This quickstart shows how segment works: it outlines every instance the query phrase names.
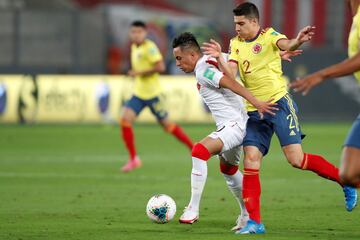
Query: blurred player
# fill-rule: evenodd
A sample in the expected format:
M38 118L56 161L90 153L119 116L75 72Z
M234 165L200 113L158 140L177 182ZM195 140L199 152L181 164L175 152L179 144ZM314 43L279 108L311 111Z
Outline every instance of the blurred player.
M169 120L167 111L165 110L160 96L161 92L161 88L158 76L160 73L165 71L165 65L161 54L155 43L146 38L147 36L147 31L145 23L141 21L136 21L131 24L129 36L132 43L131 48L131 70L129 70L128 75L135 78L135 89L132 97L126 104L120 121L122 132L122 136L129 153L129 162L121 168L124 173L132 170L141 166L141 162L136 152L133 130L132 125L138 115L145 107L149 107L151 111L165 131L173 135L191 150L193 145L190 139L179 126Z
M305 95L315 86L327 79L337 77L354 74L360 85L360 54L359 50L360 40L360 0L349 0L353 17L353 21L351 30L348 41L348 52L349 58L340 63L331 66L320 70L304 78L292 83L290 86L297 91L301 92ZM360 185L360 114L359 114L352 127L348 135L344 145L341 164L340 173L341 180L346 184L359 187Z
M209 108L216 123L217 130L206 137L194 145L192 152L191 199L187 207L179 220L182 223L192 223L199 219L199 206L201 197L207 177L207 160L213 155L219 154L220 164L220 169L224 176L228 186L240 205L241 213L234 229L239 229L247 222L248 216L241 197L242 181L242 173L238 170L238 166L240 159L241 147L246 131L246 123L248 118L241 96L253 104L261 116L265 113L274 114L272 111L277 110L274 105L267 102L258 101L251 93L232 78L225 75L218 69L215 59L202 54L198 43L195 37L190 33L184 33L173 39L173 51L177 66L186 73L195 72L199 93L206 104Z
M339 177L339 169L320 156L303 152L301 145L302 135L297 116L297 106L287 91L287 84L282 75L281 59L279 54L280 50L295 50L302 44L310 40L314 33L314 27L308 26L302 29L295 39L290 39L271 28L261 29L259 22L259 13L257 8L253 3L246 2L234 8L234 21L238 36L231 40L229 62L225 63L221 56L221 48L219 44L213 41L204 45L205 53L217 58L221 68L229 75L236 76L238 69L245 87L256 97L261 100L272 98L278 105L279 110L275 116L267 114L262 118L250 102L247 107L249 116L244 143L244 151L245 155L244 164L243 198L250 217L248 223L236 234L264 233L265 229L260 217L260 195L261 191L259 173L262 158L268 153L272 136L274 131L278 138L285 156L289 163L296 168L313 171L323 178L335 181L342 186ZM344 185L344 189L347 210L350 211L355 207L357 198L356 189Z

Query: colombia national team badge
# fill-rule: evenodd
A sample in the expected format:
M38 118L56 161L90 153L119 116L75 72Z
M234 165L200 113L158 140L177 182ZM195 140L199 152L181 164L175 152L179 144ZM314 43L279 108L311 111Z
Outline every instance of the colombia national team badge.
M261 52L262 48L261 44L257 43L253 46L252 50L253 52L253 53L257 54Z

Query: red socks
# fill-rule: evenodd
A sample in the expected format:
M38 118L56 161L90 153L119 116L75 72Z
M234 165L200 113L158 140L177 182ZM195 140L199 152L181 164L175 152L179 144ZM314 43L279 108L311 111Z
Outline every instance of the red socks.
M168 131L173 135L180 141L186 145L190 150L192 150L193 144L191 140L185 133L180 126L179 126L175 124L175 125L172 126Z
M329 162L324 159L323 157L306 153L304 153L304 157L302 162L301 167L304 170L309 170L314 172L320 176L327 179L334 181L335 181L341 185L339 175L339 169Z
M243 191L242 189L243 198L246 208L249 213L249 218L259 223L261 222L260 211L260 199L261 189L259 175L259 170L244 168L243 185ZM305 170L309 170L315 172L320 176L327 179L338 182L341 185L339 177L339 169L332 164L327 161L321 156L305 153L301 168Z
M134 141L134 137L133 130L131 124L125 123L127 122L122 122L121 126L122 130L122 137L125 143L125 144L130 156L130 160L134 160L136 155L137 155L136 152Z
M211 156L211 154L205 146L200 143L196 143L192 149L192 157L194 157L200 159L204 161L207 161Z
M134 159L136 156L136 150L134 140L134 136L132 126L128 122L124 121L121 122L122 135L123 141L124 139L125 144L130 156L130 160ZM167 131L169 132L182 142L191 150L192 150L193 144L191 140L178 125L174 125Z
M233 175L238 171L238 165L233 165L225 164L220 161L220 169L221 173L232 176Z
M260 170L244 168L243 184L243 188L242 192L243 196L243 200L245 204L247 210L249 214L250 219L258 223L262 222L261 221L260 212L260 199L261 189L259 175L259 171Z

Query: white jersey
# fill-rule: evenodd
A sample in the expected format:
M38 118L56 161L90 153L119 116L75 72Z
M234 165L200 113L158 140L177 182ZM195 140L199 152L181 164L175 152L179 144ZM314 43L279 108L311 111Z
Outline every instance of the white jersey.
M239 122L245 127L248 117L247 112L244 103L243 98L235 93L228 89L222 88L219 85L220 79L225 75L217 67L217 63L215 59L209 56L205 55L199 59L196 65L194 70L196 77L199 92L203 100L210 110L218 128L222 127L226 123L230 121L234 121Z

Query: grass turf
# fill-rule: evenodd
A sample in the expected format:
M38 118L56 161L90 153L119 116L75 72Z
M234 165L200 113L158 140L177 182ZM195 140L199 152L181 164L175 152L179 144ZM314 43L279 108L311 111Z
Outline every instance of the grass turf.
M156 125L135 125L135 131L138 150L145 167L127 174L120 173L119 168L128 159L125 151L119 139L118 128L113 126L20 126L2 125L0 129L0 239L190 239L311 239L360 239L360 208L351 213L345 212L342 189L336 184L317 177L315 174L294 169L287 163L275 137L269 155L264 159L261 173L262 189L262 219L265 224L267 232L264 236L236 236L229 231L238 215L238 207L218 170L218 160L214 157L208 162L209 168L208 181L203 195L200 220L195 225L179 225L177 220L189 199L191 162L188 150ZM309 152L322 154L330 161L338 165L343 140L350 126L350 124L306 124L303 128L308 135L304 142L304 149ZM178 205L178 209L175 221L162 225L151 223L145 215L145 207L149 198L156 193L165 193L173 197ZM187 125L183 127L194 140L200 140L214 129L212 125Z

